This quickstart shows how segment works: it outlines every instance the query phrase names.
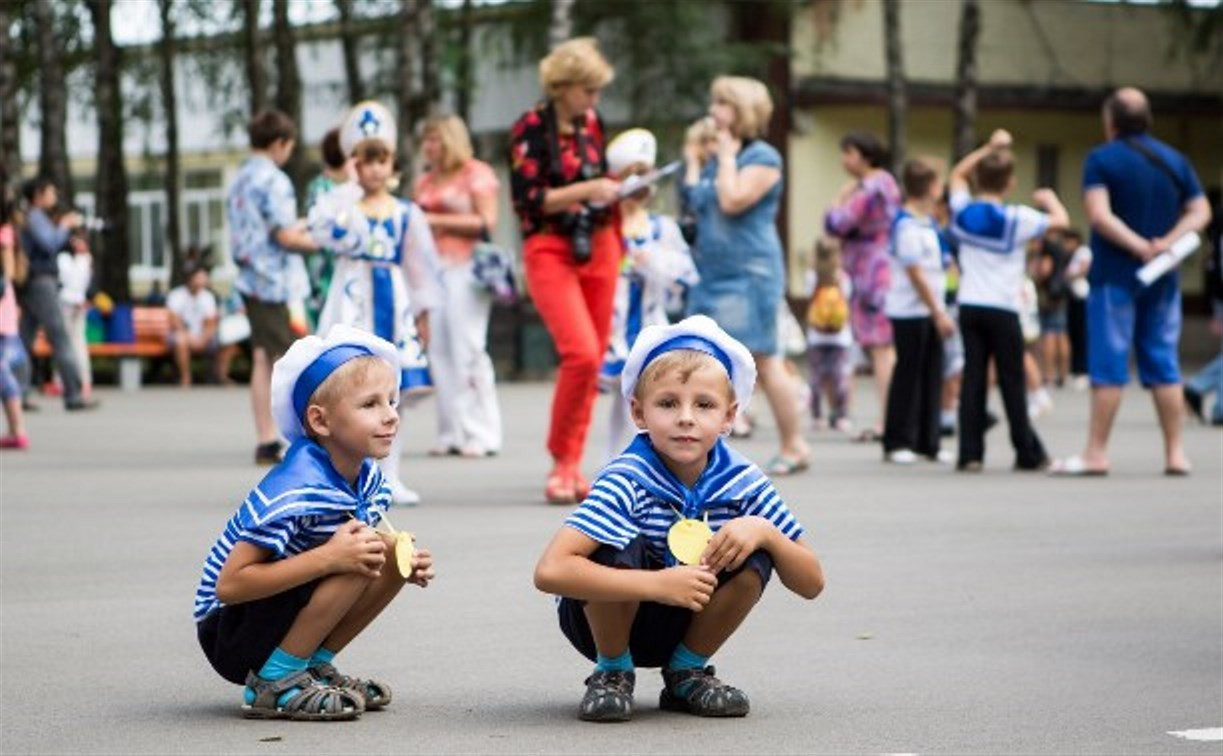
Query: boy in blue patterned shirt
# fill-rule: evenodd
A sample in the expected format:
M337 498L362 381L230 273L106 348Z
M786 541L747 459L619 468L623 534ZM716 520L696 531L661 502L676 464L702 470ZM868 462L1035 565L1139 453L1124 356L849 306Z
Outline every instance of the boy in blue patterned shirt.
M749 710L749 699L741 690L720 682L707 662L752 610L775 568L785 587L811 600L825 585L819 560L803 538L803 530L759 468L729 448L724 441L740 405L748 401L756 377L752 355L706 316L693 316L675 325L646 327L632 347L622 374L622 391L641 434L601 472L587 497L565 522L540 559L535 572L536 588L559 596L560 627L576 648L596 664L578 713L586 721L624 721L631 718L636 665L663 668L662 708L713 717L745 716Z
M313 335L297 341L272 369L272 410L283 434L292 442L284 460L257 485L227 524L207 556L195 599L196 630L204 653L221 677L245 686L243 712L246 717L306 720L344 720L388 704L392 693L386 683L341 675L332 663L335 656L382 612L407 581L425 588L433 577L431 553L416 549L406 579L388 558L397 542L374 530L390 502L390 493L373 458L387 455L398 426L398 352L391 344L371 334L345 326L335 326L325 340Z

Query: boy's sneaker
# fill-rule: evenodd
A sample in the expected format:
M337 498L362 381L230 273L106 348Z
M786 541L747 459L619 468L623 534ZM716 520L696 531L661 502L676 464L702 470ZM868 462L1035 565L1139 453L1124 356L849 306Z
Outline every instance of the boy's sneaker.
M257 446L254 457L256 465L277 465L283 460L283 447L279 441L274 441L265 444L261 444Z
M897 449L885 454L886 461L896 464L905 465L912 465L917 461L918 457L912 450L906 449Z
M660 709L683 712L705 717L744 717L750 712L750 703L747 695L741 690L720 681L715 675L715 669L712 665L704 668L671 670L663 669L662 674L665 686L660 696ZM677 693L680 689L685 690L683 694Z
M628 721L632 715L635 671L606 671L596 670L584 681L588 688L580 703L579 718L585 721L602 722L617 722Z

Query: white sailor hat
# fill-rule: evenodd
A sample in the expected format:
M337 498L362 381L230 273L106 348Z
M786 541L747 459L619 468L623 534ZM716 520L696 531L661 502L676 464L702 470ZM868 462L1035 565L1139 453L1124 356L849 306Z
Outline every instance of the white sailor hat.
M730 379L735 398L741 408L746 406L752 395L757 373L753 356L746 347L719 327L713 319L703 315L694 315L674 324L648 326L640 332L628 355L621 376L621 391L626 400L632 399L640 375L652 361L666 352L684 349L699 351L712 356L726 371Z
M642 128L633 128L619 134L607 145L606 156L610 173L618 176L627 168L640 164L652 168L656 165L657 149L656 139L652 133Z
M344 154L351 156L358 145L368 140L380 141L393 153L397 147L397 133L395 119L389 110L378 101L368 100L355 105L347 115L340 129L340 145Z
M272 413L283 436L291 442L305 436L304 418L309 399L328 377L345 363L359 357L374 356L381 358L399 374L399 353L391 343L369 332L338 323L330 329L324 339L313 334L297 340L273 366L271 381L271 397Z

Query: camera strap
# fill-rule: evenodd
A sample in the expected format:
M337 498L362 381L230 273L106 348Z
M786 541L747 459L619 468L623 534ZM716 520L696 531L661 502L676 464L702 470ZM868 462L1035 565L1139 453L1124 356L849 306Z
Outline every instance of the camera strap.
M568 183L564 174L557 113L554 104L549 102L544 111L544 123L548 138L549 156L549 169L555 181L562 185ZM578 180L590 178L588 168L591 167L587 161L587 135L584 127L585 116L573 119L574 139L580 165L578 173Z
M1189 193L1182 179L1160 155L1142 142L1134 135L1124 137L1121 141L1126 145L1143 156L1151 163L1165 174L1173 183L1177 190L1178 204L1182 204Z

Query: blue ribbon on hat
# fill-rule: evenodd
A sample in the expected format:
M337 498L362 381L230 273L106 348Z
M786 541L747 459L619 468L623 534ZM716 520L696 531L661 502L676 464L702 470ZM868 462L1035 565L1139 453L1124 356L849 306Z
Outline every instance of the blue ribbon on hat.
M294 385L293 392L293 407L298 418L304 420L305 412L310 398L322 383L341 366L354 359L365 356L373 356L373 352L365 346L350 344L340 344L324 351L301 373Z
M707 354L713 357L724 367L728 376L733 377L732 364L730 358L724 350L712 341L704 337L690 334L683 334L667 339L653 348L642 362L641 371L644 372L645 368L656 358L667 352L683 349L693 350Z

